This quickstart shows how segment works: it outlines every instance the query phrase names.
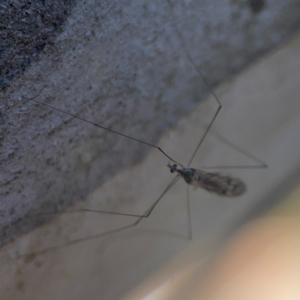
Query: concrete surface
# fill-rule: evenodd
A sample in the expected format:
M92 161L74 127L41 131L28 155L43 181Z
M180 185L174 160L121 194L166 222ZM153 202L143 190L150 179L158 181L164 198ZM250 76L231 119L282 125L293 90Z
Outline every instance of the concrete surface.
M164 196L149 218L134 228L114 234L99 235L135 222L136 218L130 217L105 215L93 213L79 213L60 214L57 218L1 248L0 264L1 262L1 299L120 299L143 280L192 243L187 236L186 186L181 180ZM294 39L241 74L222 85L216 91L223 104L223 108L213 128L227 139L245 149L268 164L268 169L240 169L226 170L231 174L245 181L248 189L246 194L238 198L223 198L203 191L190 189L192 224L194 240L204 241L219 239L226 229L232 228L252 209L260 206L269 199L278 200L280 187L286 187L286 180L293 181L294 174L299 174L300 160L299 146L300 110L299 98L300 94L300 34ZM145 212L172 178L166 166L169 161L154 149L147 157L136 165L119 172L109 181L95 189L88 197L68 210L89 209L105 209L133 213ZM176 128L164 134L159 143L164 150L182 163L186 163L200 138L206 125L216 108L213 98L209 97L205 102L199 104L188 117L182 119ZM198 167L216 165L246 165L257 163L232 149L212 132L205 141L192 165ZM77 243L70 243L78 239L82 241ZM208 254L216 249L208 249Z
M54 41L55 36L59 34L65 21L76 1L70 0L35 1L19 0L12 1L8 0L2 0L0 4L0 89L5 88L13 78L25 70L28 65L37 58L47 44Z
M37 218L28 218L32 213L50 210L62 210L90 193L121 170L138 162L148 153L149 149L112 135L72 118L26 101L26 97L35 97L39 100L103 125L155 144L163 133L178 122L182 116L192 111L207 93L207 88L188 61L173 23L177 25L196 63L213 86L241 69L260 55L284 40L299 28L299 0L255 1L215 1L200 0L176 2L173 7L174 17L167 1L96 1L91 0L77 2L59 35L44 46L44 50L32 64L1 93L0 111L1 163L0 184L0 244L20 234L28 231L43 221L48 215ZM24 7L17 1L0 5L2 15L8 12L5 5L16 5L16 15L25 19L20 21L27 25L22 28L29 48L35 45L31 30L34 24L41 25L40 30L35 29L36 38L44 38L45 31L52 32L45 24L40 23L45 8L42 2L37 2L37 10L27 1ZM19 61L12 54L11 63ZM16 52L20 45L12 43ZM32 13L32 18L30 23L27 16ZM22 52L25 58L28 49Z

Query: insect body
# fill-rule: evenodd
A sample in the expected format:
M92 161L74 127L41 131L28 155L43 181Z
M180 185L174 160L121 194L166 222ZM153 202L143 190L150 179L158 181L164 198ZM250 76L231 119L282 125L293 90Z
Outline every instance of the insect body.
M237 178L234 178L229 175L224 175L219 173L207 172L201 170L188 167L182 167L180 170L175 163L174 165L167 164L170 169L171 173L177 172L185 181L187 183L195 187L200 187L210 192L212 192L222 196L233 197L239 196L243 194L246 190L246 186L244 182Z
M181 42L183 51L185 52L187 59L198 75L203 81L212 95L214 99L212 100L215 106L212 112L212 115L205 127L206 128L197 146L185 167L174 159L161 148L156 145L132 136L122 133L103 125L61 109L35 99L39 96L29 97L22 96L27 100L44 107L66 115L106 131L106 132L156 149L170 161L174 164L167 165L172 173L178 173L176 177L150 202L148 206L137 212L132 208L126 211L118 208L125 203L137 199L142 203L143 191L142 186L132 185L125 180L131 176L125 177L123 172L118 179L118 188L113 188L112 197L108 196L104 193L97 197L98 202L107 201L108 205L108 209L104 206L99 205L89 205L88 201L82 202L84 207L59 211L62 215L66 215L82 213L91 214L115 215L118 217L137 218L137 220L129 225L112 229L105 230L101 233L78 238L70 238L66 244L61 244L59 247L81 241L127 230L136 226L144 219L149 217L155 208L170 188L174 186L179 178L181 177L190 185L201 188L221 196L234 197L242 195L246 190L246 185L240 179L218 173L203 171L189 167L209 132L212 132L211 128L220 112L222 105L218 97L214 92L208 81L194 61L190 53L182 35L174 22L174 28ZM263 162L226 139L216 135L221 141L250 159L256 162L255 165L231 166L218 166L218 168L265 168L266 166ZM57 214L58 210L49 210L46 204L46 209L43 208L33 215L29 215L30 218ZM188 236L192 237L192 230L190 212L189 197L187 188L187 211L189 222L189 232ZM123 195L122 190L132 192L127 198ZM145 193L145 199L152 197L152 193ZM120 200L116 201L110 205L111 198ZM57 249L57 247L53 247L50 249ZM171 13L174 11L171 6ZM174 16L171 20L175 20Z

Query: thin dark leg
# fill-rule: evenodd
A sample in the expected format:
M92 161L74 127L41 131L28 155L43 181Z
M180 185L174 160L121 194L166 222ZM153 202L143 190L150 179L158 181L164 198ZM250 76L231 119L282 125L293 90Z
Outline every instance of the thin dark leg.
M205 132L199 142L190 159L188 163L188 167L190 166L195 156L203 142L212 126L216 119L222 107L221 105L220 105L214 115Z
M204 166L201 168L210 169L214 168L223 169L245 169L264 168L268 168L267 164L253 155L251 154L247 151L243 149L239 146L230 141L226 138L222 136L219 132L214 129L212 129L210 133L219 139L219 140L233 149L238 152L251 159L257 163L256 165L250 165L230 166Z
M190 204L189 189L189 185L187 185L186 190L186 197L187 213L187 220L188 238L189 239L191 240L193 236L192 235L192 228L191 213Z
M173 179L168 185L159 197L154 203L147 211L146 213L141 215L139 214L133 214L116 212L100 210L84 209L71 210L67 210L58 213L60 214L65 214L80 213L85 212L99 214L104 214L115 215L132 217L145 218L149 217L152 212L158 203L171 187L176 184L176 182L180 179L180 175L176 175ZM35 217L42 215L53 214L57 214L58 212L52 211L54 212L43 212L30 215L27 215L26 218L30 218Z
M176 32L179 38L182 45L182 47L190 63L194 68L205 84L210 92L213 96L218 106L217 107L216 111L205 132L201 138L187 165L189 167L191 164L198 150L201 146L208 133L216 119L222 107L222 105L218 97L215 93L208 81L202 73L201 71L195 63L192 57L191 56L187 46L180 31L179 30L175 21L176 19L174 13L172 4L170 0L167 0L168 3L170 7L170 9L172 16L171 21Z
M119 232L124 231L133 227L137 225L137 220L136 222L130 225L117 229L107 232L91 236L86 237L81 239L74 240L60 245L52 247L42 250L28 253L20 255L14 259L16 259L25 258L29 256L33 256L40 255L50 252L51 252L70 246L83 242L95 239Z
M147 211L144 215L127 214L104 211L84 210L68 211L60 212L64 214L83 212L101 213L115 215L138 217L138 218L133 224L117 229L103 233L76 240L70 241L70 242L43 250L29 253L28 254L20 255L17 259L31 255L37 255L42 254L60 249L69 246L86 241L114 234L125 231L138 225L144 218L148 218L151 214L154 209L159 202L171 187L176 184L176 182L181 178L178 174L169 184L165 189L160 196L154 203ZM32 215L30 216L33 217L41 214ZM55 212L50 212L47 214L52 214ZM43 215L47 213L42 213Z
M124 134L108 128L101 125L82 118L80 116L73 114L70 113L55 107L41 102L37 100L34 99L38 97L38 95L35 96L30 98L23 96L22 97L29 101L33 102L38 105L46 107L58 112L63 113L77 119L89 124L107 131L129 139L149 146L157 149L158 150L165 156L170 160L179 165L183 168L183 165L172 158L164 151L159 147L155 145L138 139Z
M180 175L177 175L170 183L160 196L155 202L152 206L148 211L144 217L149 217L152 212L158 203L161 199L172 186L176 184L177 181L181 178Z

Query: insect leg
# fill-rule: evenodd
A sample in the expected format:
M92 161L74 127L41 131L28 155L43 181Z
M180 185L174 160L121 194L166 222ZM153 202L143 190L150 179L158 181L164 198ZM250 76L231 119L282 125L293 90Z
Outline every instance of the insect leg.
M170 7L170 9L172 16L171 20L173 24L173 26L178 36L184 51L188 60L198 74L200 76L210 92L213 96L217 104L217 108L215 113L206 130L199 142L189 161L187 166L189 167L193 160L198 150L201 146L208 133L216 119L222 107L222 105L218 97L215 93L205 76L203 75L201 71L195 63L190 53L182 35L175 21L176 19L174 13L172 4L170 0L167 0L168 3Z
M146 213L142 215L121 213L96 210L82 209L76 210L72 210L60 212L62 214L76 213L83 212L105 214L125 216L132 217L136 217L138 218L133 224L106 232L87 237L80 239L73 240L63 244L56 246L48 248L47 249L34 252L31 252L27 254L20 255L15 259L17 259L31 255L37 255L42 254L60 249L69 246L79 243L118 233L123 232L138 225L144 218L148 218L158 203L172 186L176 184L176 182L181 178L178 174L169 184L162 193L152 206L148 209ZM46 212L44 213L39 213L32 215L26 217L36 217L42 214L53 214L57 212Z
M177 175L169 184L159 197L150 208L147 212L144 217L149 217L152 212L158 203L161 199L173 185L175 185L178 180L180 179L180 175Z
M159 147L153 144L147 142L122 133L93 122L85 119L79 116L60 109L56 107L43 103L35 99L38 95L35 96L30 98L22 95L25 99L41 106L43 106L53 110L70 116L74 118L82 121L92 125L99 128L103 129L107 131L129 139L149 146L158 150L165 156L170 160L175 163L176 163L182 167L183 167L183 165L175 160Z
M196 154L203 142L212 126L216 119L222 107L220 104L216 111L206 130L200 140L189 161L187 166L189 167L191 164Z
M55 251L61 249L65 247L71 246L79 243L84 242L106 236L107 235L114 234L119 232L124 231L137 225L137 220L136 222L130 225L117 229L108 232L102 233L96 235L90 236L80 239L73 240L63 244L38 251L34 251L32 252L19 255L14 259L19 259L29 257L34 257L38 255L41 255L46 253Z
M84 212L102 214L118 215L122 216L135 217L145 218L149 217L152 212L156 206L162 198L172 186L176 184L176 182L180 179L180 175L177 175L168 185L162 193L150 208L145 213L141 215L137 214L124 213L116 212L101 210L85 209L67 210L59 212L59 213L63 214L80 213ZM27 218L31 218L37 216L45 214L56 214L57 212L52 211L54 212L42 212L34 214L28 215Z
M188 224L187 222L188 234L188 239L192 240L192 231L191 214L190 202L189 191L189 185L186 185L186 197L187 213L187 218Z
M253 165L249 165L229 166L202 166L202 168L208 169L212 169L216 168L221 169L247 169L262 168L266 168L268 167L266 163L254 156L244 149L230 141L226 138L222 136L219 132L214 129L211 129L211 134L212 134L216 137L222 142L230 147L236 151L251 159L257 163L258 164Z

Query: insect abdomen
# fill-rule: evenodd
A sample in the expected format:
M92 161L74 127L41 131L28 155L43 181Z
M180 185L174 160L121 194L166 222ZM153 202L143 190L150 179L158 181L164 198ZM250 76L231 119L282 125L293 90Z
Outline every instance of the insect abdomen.
M246 186L244 182L237 178L234 178L230 176L217 173L204 172L196 169L196 174L198 178L189 184L201 187L208 191L229 197L233 197L241 195L246 191Z

